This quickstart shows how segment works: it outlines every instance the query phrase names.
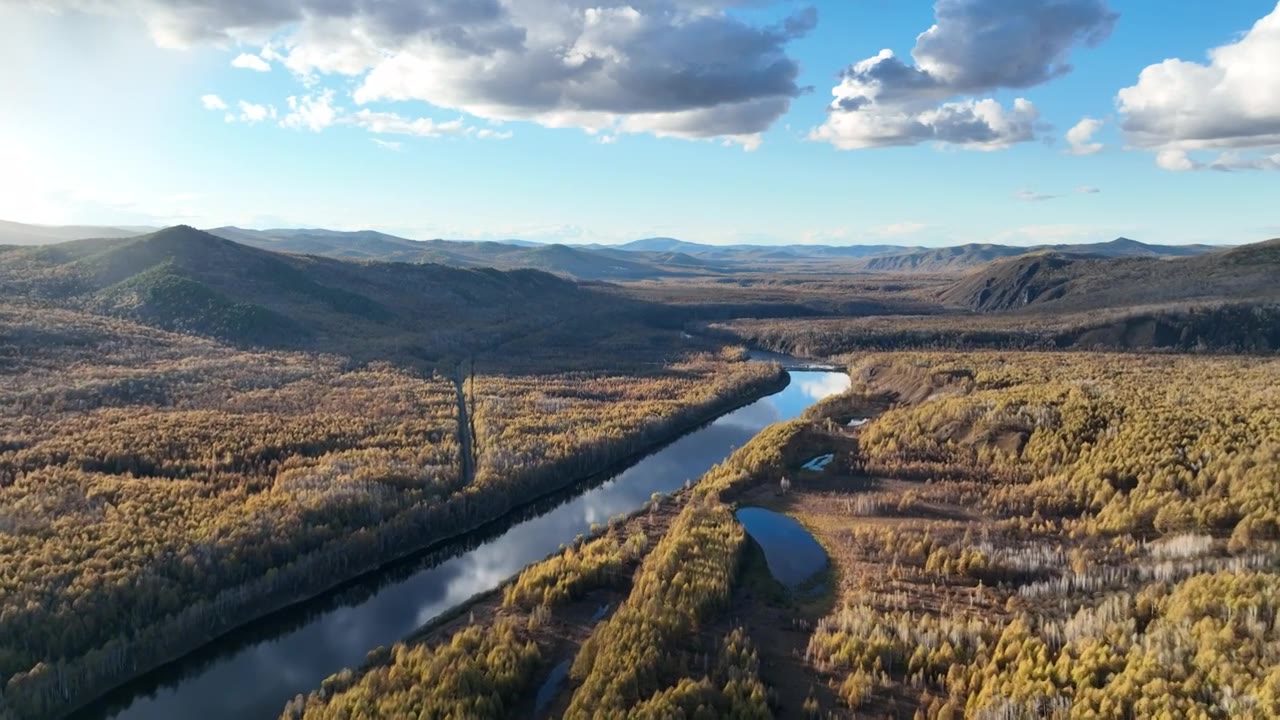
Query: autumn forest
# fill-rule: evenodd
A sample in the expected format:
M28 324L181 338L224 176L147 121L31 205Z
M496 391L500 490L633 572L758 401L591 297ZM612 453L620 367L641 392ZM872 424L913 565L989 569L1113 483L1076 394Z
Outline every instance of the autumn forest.
M282 718L645 718L890 717L945 718L1277 717L1280 711L1280 343L1274 299L1275 241L1198 259L1151 260L1191 277L1208 266L1206 286L1109 296L1065 264L1046 280L1057 304L999 308L965 294L1003 282L999 262L960 273L896 274L815 262L606 282L535 270L334 258L264 250L183 226L141 236L0 249L0 718L43 718L97 711L100 698L241 628L470 535L543 499L589 490L692 431L760 407L774 413L697 475L607 518L390 644L272 708ZM741 508L763 508L797 521L825 554L824 567L800 587L784 584L771 572L779 556L737 518ZM789 388L802 407L758 405ZM1137 260L1125 272L1155 272Z

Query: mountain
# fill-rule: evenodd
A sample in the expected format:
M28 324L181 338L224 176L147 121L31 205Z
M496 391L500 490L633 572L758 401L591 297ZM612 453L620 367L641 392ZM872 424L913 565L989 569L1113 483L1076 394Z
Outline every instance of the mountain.
M1031 311L1074 311L1181 303L1212 303L1228 301L1280 301L1280 239L1174 258L1160 256L1098 257L1071 255L1045 250L1000 260L972 272L938 294L943 303L985 312L1024 309Z
M551 245L521 241L513 243L491 241L413 240L374 231L343 232L318 229L293 229L249 230L233 227L221 227L209 231L212 235L263 249L344 259L410 262L426 262L468 268L491 267L508 270L525 268L536 269L580 280L620 280L654 278L675 274L687 274L689 268L699 265L693 258L670 252L656 253L625 253L618 250L596 249L579 246Z
M1070 254L1103 257L1186 257L1220 250L1224 248L1207 245L1161 245L1149 244L1123 237L1111 241L1098 243L1046 245L1032 248L1032 250L1050 250Z
M743 244L719 246L687 242L672 238L661 237L643 239L612 247L618 250L641 253L679 252L699 259L712 259L723 264L749 265L772 261L854 260L860 262L844 269L899 273L940 273L961 271L997 260L1050 250L1073 256L1095 257L1185 257L1221 249L1204 245L1170 246L1148 244L1125 238L1100 243L1069 245L1013 246L985 243L939 248L908 247L893 245L757 245ZM590 249L604 249L610 246L592 245Z
M945 272L969 268L1003 258L1026 254L1028 249L988 244L969 244L959 246L921 250L903 253L883 255L866 259L864 266L867 270L882 272Z
M957 273L998 260L1048 251L1072 257L1116 258L1131 257L1187 257L1219 249L1205 245L1171 246L1147 244L1126 238L1092 244L1019 247L994 244L973 244L942 248L926 248L891 245L711 245L664 237L645 238L620 245L551 245L519 240L503 241L415 240L375 231L338 231L315 228L254 230L229 226L210 229L208 233L227 240L268 250L352 260L438 263L462 268L537 269L578 280L624 281L751 271L773 271L782 267L803 272ZM137 235L152 229L78 226L54 227L0 222L0 239L9 238L8 244L44 244L82 238L117 238Z
M611 249L642 253L680 253L699 258L712 258L728 262L748 262L764 259L859 258L885 253L898 252L910 249L903 246L889 245L850 245L844 246L822 245L755 245L751 244L713 245L690 242L668 237L656 237L638 240L614 246L597 245L583 246L593 249Z
M134 236L153 231L157 228L141 227L92 226L69 225L65 226L27 224L0 220L0 245L40 245L89 238L114 238Z
M633 241L615 246L616 249L634 252L656 252L660 253L679 252L693 254L713 252L719 249L715 246L689 242L667 237L652 237Z
M349 259L384 260L412 262L419 260L424 246L420 242L370 230L349 232L318 229L293 229L249 230L233 227L224 227L208 230L210 234L237 242L271 250Z
M429 362L472 348L490 346L516 334L570 320L612 302L552 274L530 270L459 269L439 265L386 262L352 262L314 256L277 253L241 244L184 225L138 237L78 241L38 247L0 249L0 293L3 297L48 303L135 320L157 327L215 337L238 345L343 351L357 357L378 357L393 353Z
M1219 247L1203 245L1172 246L1148 244L1122 237L1111 241L1100 243L1046 245L1027 247L992 244L973 244L877 255L866 259L862 265L864 269L877 272L938 273L963 271L1006 258L1053 252L1064 257L1087 258L1113 258L1136 257L1160 258L1189 257L1223 249Z

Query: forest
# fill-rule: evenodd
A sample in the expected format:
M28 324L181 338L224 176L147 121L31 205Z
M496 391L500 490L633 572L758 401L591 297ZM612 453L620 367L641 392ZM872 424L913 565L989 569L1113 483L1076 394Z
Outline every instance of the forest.
M290 703L285 716L503 715L529 712L539 680L563 664L568 678L551 706L557 716L819 716L863 711L925 716L1268 716L1276 706L1275 570L1280 530L1280 369L1272 356L1280 323L1266 269L1276 261L1274 242L1173 260L1047 259L1034 253L964 272L836 273L818 258L773 274L766 258L736 273L580 283L535 270L504 271L281 254L179 226L144 236L0 250L0 554L0 716L57 717L248 622L590 479L788 382L778 365L746 361L746 346L832 359L849 369L854 389L762 433L685 490L598 529L452 616ZM759 551L732 514L752 503L796 516L833 557L827 594L802 603L762 578ZM1214 270L1203 287L1108 290L1079 269L1114 265L1118 274ZM1185 666L1178 689L1153 689L1153 662ZM821 449L836 456L826 475L807 475L798 465ZM1248 294L1226 292L1241 277Z
M328 678L319 690L291 701L281 718L401 717L425 712L428 717L445 717L450 710L468 717L501 719L519 711L558 653L571 652L570 680L577 686L563 711L564 717L633 716L638 717L771 718L767 690L759 678L756 646L741 628L709 629L709 623L727 603L746 538L721 495L753 477L780 469L788 445L804 423L783 423L767 429L692 486L670 498L656 497L634 517L615 519L595 537L586 538L522 572L493 598L466 609L466 618L421 639L373 652L366 667L349 669ZM599 625L574 616L573 602L607 587L621 605ZM469 638L485 638L483 665L471 655L454 651ZM566 648L562 636L575 626L583 640ZM530 658L513 673L513 657Z
M794 717L1039 718L1147 717L1266 718L1280 715L1280 493L1280 362L1270 357L1023 352L913 352L850 355L851 390L814 406L800 420L773 425L664 506L670 521L652 523L660 502L525 570L480 611L418 643L395 648L364 669L331 678L330 687L294 702L284 717L396 716L420 705L399 691L383 706L353 704L381 697L386 677L417 687L435 686L453 704L459 687L480 688L467 706L478 717L503 717L523 705L565 646L551 638L573 634L573 664L554 717ZM731 510L761 504L798 517L833 560L821 598L801 600L780 587L762 594L752 548ZM534 658L477 668L450 650L477 633L506 643L487 657ZM598 623L574 619L574 603L601 591L619 599L616 611ZM799 471L800 461L821 450L834 451L838 459L823 474Z
M616 357L607 332L587 333L593 350L559 371L547 357L525 352L517 363L491 353L445 372L397 362L355 360L342 354L244 348L96 314L35 304L0 308L0 360L6 373L0 399L6 430L0 441L0 573L0 666L4 703L25 718L56 714L245 621L425 546L461 534L538 497L613 465L783 382L777 365L741 362L741 352L716 353L719 344L671 340L669 330L644 353L620 335Z

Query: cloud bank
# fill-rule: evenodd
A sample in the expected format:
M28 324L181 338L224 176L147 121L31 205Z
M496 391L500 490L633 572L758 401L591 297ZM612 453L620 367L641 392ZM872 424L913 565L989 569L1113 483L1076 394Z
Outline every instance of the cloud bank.
M989 151L1034 139L1040 114L1031 101L1018 97L1008 109L994 99L968 98L1002 89L1023 89L1037 86L1072 70L1067 58L1077 45L1094 46L1109 37L1118 16L1109 9L1105 0L938 0L934 6L935 24L917 37L910 62L905 62L888 49L848 67L840 76L826 122L811 132L811 139L828 142L844 150L934 142Z
M269 52L236 58L237 66L261 71L273 58L309 82L333 74L355 78L355 102L422 100L439 107L497 120L527 120L554 127L579 127L589 131L636 132L687 138L725 138L751 146L803 90L797 85L798 65L786 54L787 43L806 34L816 24L816 12L809 7L767 27L750 24L731 12L736 6L761 5L760 0L261 0L67 0L56 5L123 11L141 16L159 45L176 46L225 41L267 43Z
M1190 169L1187 151L1206 150L1254 150L1280 146L1280 57L1280 6L1261 19L1238 41L1208 51L1208 64L1171 58L1141 70L1137 85L1120 90L1115 102L1124 118L1121 126L1130 145L1157 152L1157 164L1170 169Z
M1172 171L1203 169L1232 170L1280 168L1280 154L1265 154L1280 147L1280 38L1280 3L1271 13L1262 18L1236 42L1211 49L1206 64L1170 58L1142 70L1135 85L1120 90L1115 100L1123 118L1121 126L1130 145L1155 152L1157 166ZM1188 153L1198 151L1218 151L1216 159L1198 161Z

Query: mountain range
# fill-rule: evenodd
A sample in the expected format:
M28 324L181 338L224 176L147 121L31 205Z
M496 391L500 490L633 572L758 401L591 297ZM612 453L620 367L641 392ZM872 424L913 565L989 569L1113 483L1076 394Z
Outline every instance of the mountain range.
M240 345L342 351L354 357L404 356L429 363L503 342L507 338L576 318L621 301L599 295L557 275L531 270L460 269L432 263L362 262L262 250L183 225L136 237L81 240L41 246L0 248L0 297L118 317L166 329L220 338Z
M1101 243L1026 247L994 244L972 244L940 248L928 248L892 245L709 245L665 237L646 238L619 245L582 245L544 244L519 240L491 241L415 240L370 230L349 232L320 229L280 229L258 230L226 226L207 230L209 234L242 244L274 251L343 259L435 263L464 268L537 269L580 280L621 281L701 275L723 275L745 271L768 272L784 266L799 272L834 272L949 273L964 271L998 260L1050 251L1077 258L1185 257L1221 249L1206 245L1156 245L1123 238ZM121 238L155 230L151 228L27 225L3 221L0 225L0 245L36 245L86 238Z
M264 232L222 227L213 232L178 226L139 236L94 238L50 244L0 247L0 296L10 302L59 307L126 319L169 330L219 338L239 345L331 351L367 358L395 356L435 365L553 327L577 333L626 321L680 327L708 303L744 317L861 313L857 311L806 309L785 293L762 313L760 302L735 305L724 289L745 285L755 293L808 280L757 273L762 290L748 273L733 275L733 263L693 255L688 245L653 243L640 250L407 240L384 234L318 231ZM926 282L880 281L873 275L834 272L830 260L821 281L835 297L856 298L865 283L902 288L928 312L1071 313L1164 307L1216 307L1228 302L1247 307L1280 303L1280 239L1209 252L1194 248L1169 249L1121 239L1108 243L1026 251L1000 258L1001 246L957 247L956 254L990 258L984 265L929 277ZM690 273L692 282L600 286L562 276L600 276L602 267L612 268L616 277L649 277L646 273ZM666 301L683 287L699 290L693 304ZM525 267L508 270L471 266L487 262ZM951 254L933 249L937 262L946 263ZM626 288L648 288L654 292L634 294ZM323 248L334 258L308 252Z

